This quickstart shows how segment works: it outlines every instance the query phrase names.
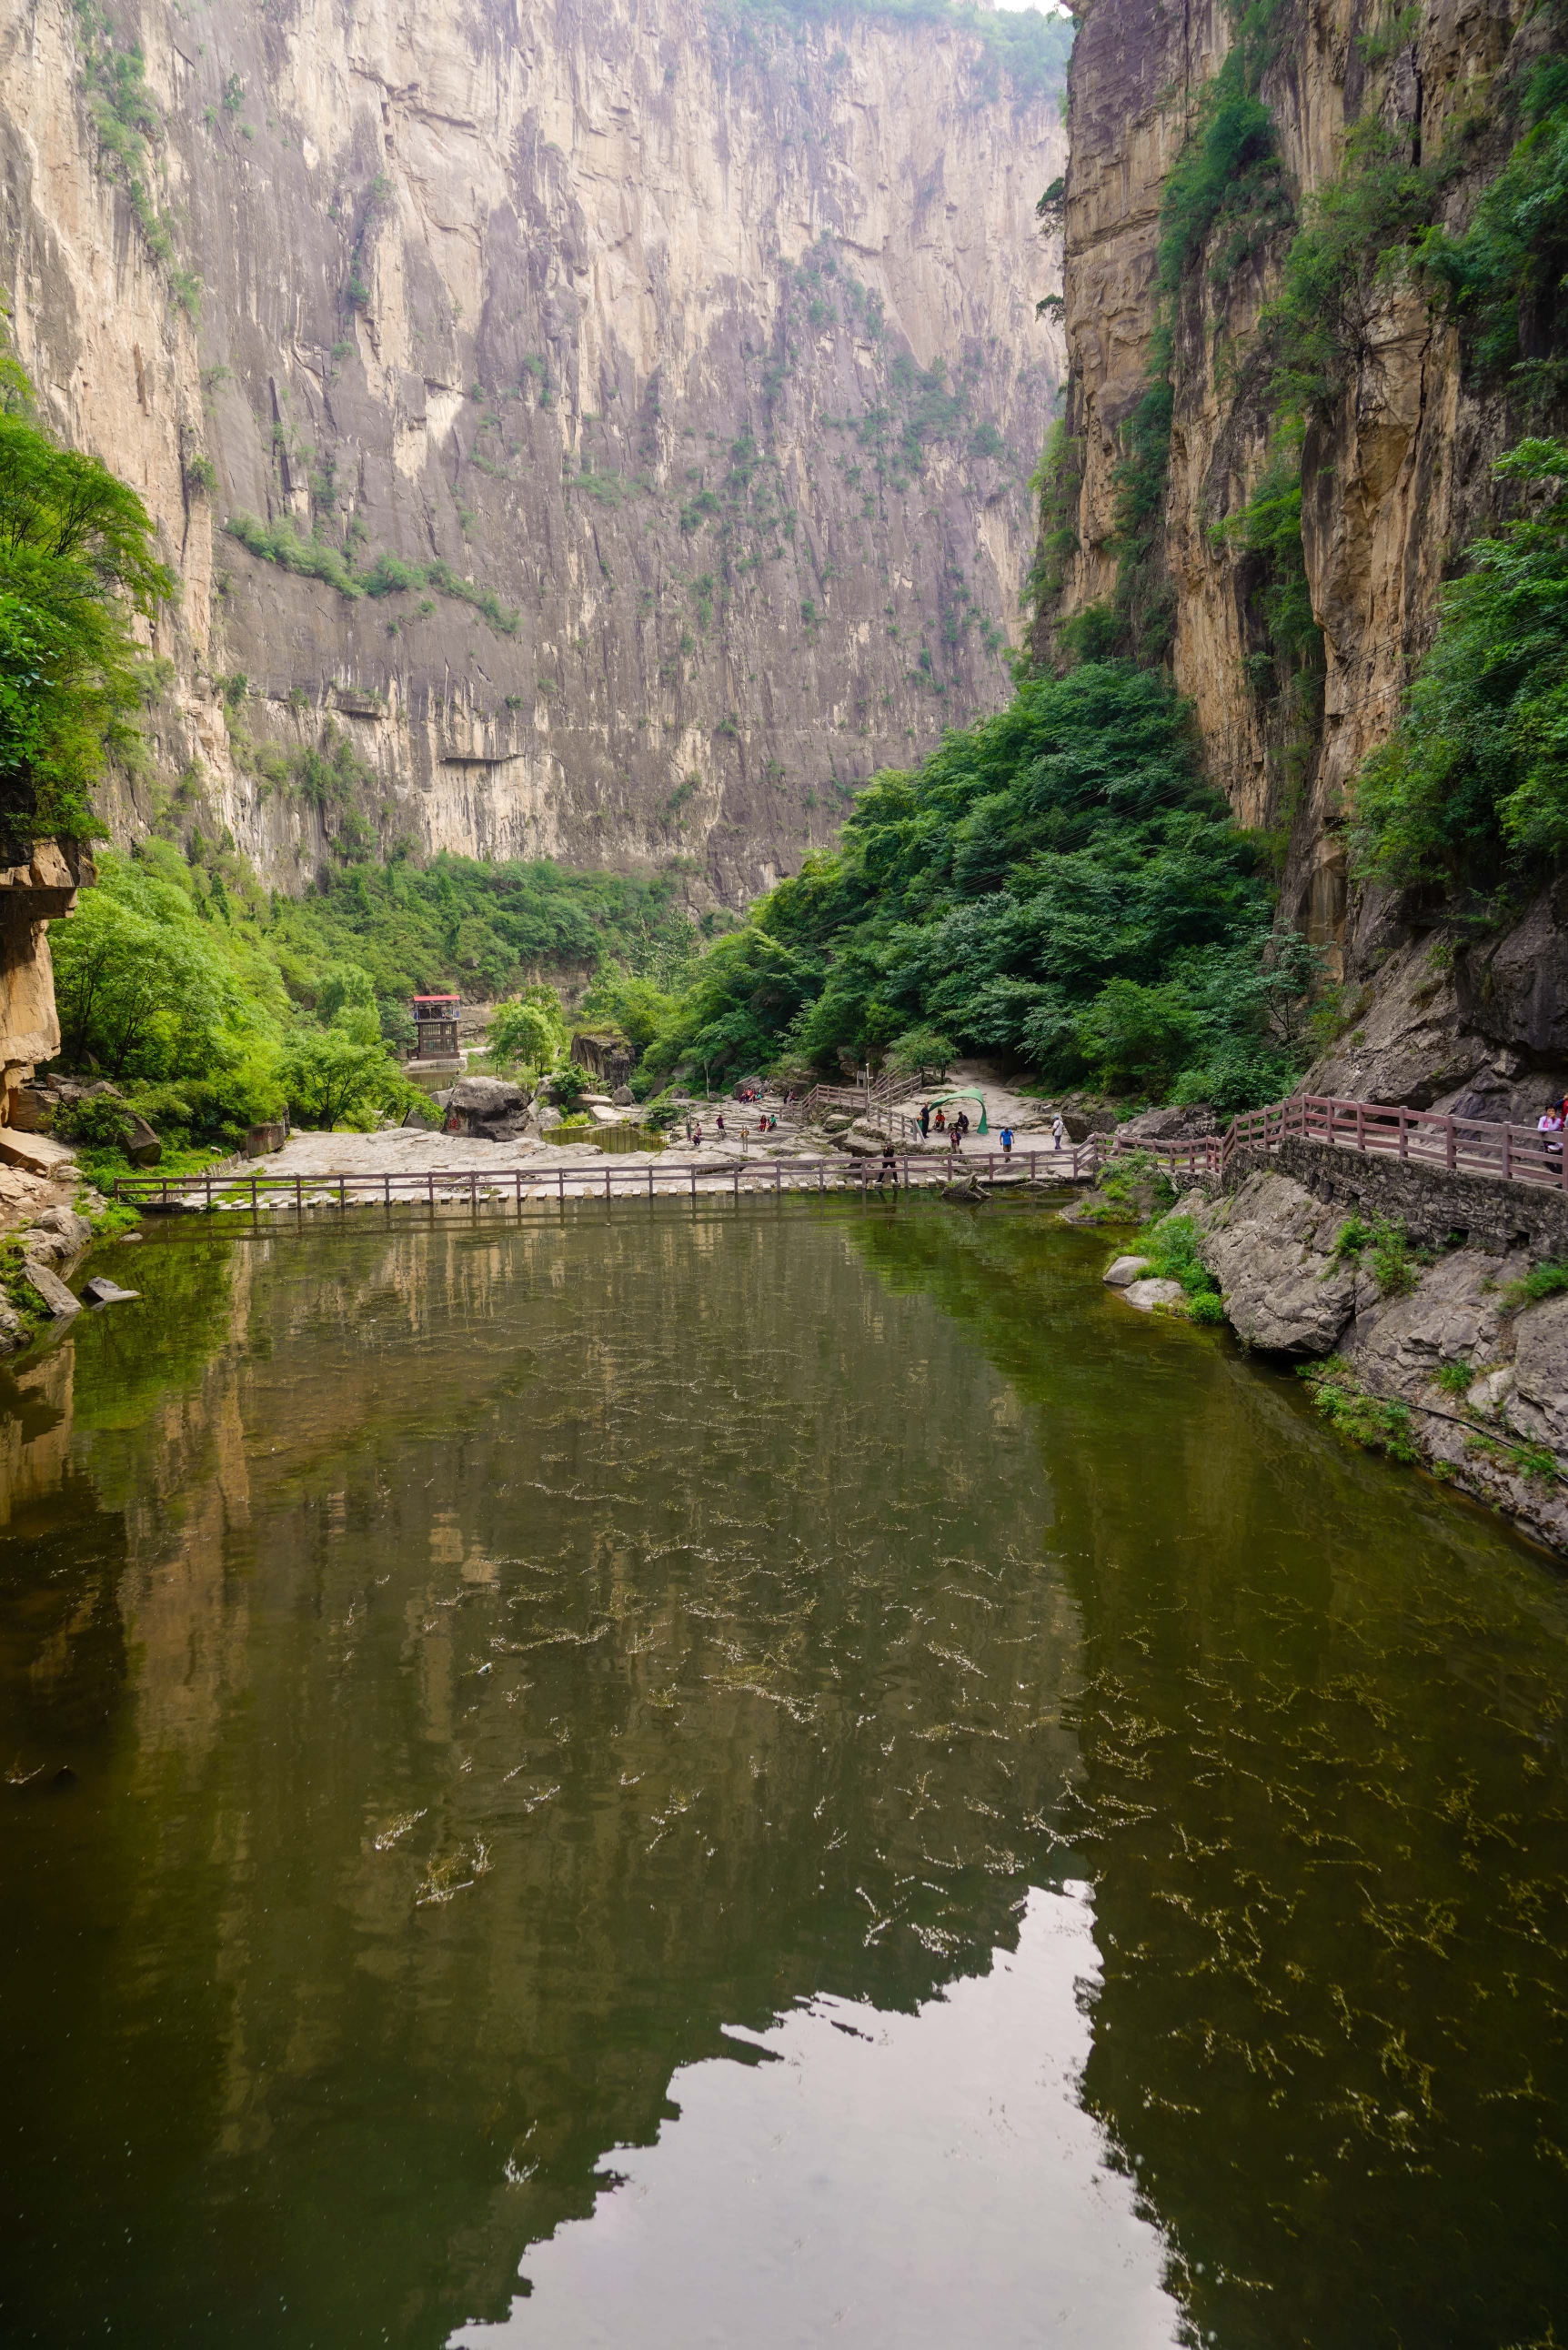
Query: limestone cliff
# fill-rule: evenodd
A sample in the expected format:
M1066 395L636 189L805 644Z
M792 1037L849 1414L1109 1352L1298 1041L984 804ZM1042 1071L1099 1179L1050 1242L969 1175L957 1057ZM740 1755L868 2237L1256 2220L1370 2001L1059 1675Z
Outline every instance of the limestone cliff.
M1282 872L1282 913L1324 945L1348 985L1345 1042L1310 1080L1317 1087L1484 1115L1519 1115L1542 1091L1568 1083L1568 955L1550 896L1509 936L1476 941L1426 911L1350 884L1345 834L1348 790L1366 754L1387 737L1414 665L1436 631L1438 592L1467 543L1499 518L1494 458L1524 431L1543 429L1465 369L1457 334L1398 271L1375 281L1357 325L1356 353L1329 415L1310 421L1301 456L1301 556L1322 649L1308 662L1282 662L1269 630L1267 567L1243 527L1243 511L1278 446L1258 362L1260 315L1278 292L1289 237L1344 168L1349 133L1376 124L1393 157L1446 159L1438 220L1461 225L1515 134L1490 98L1552 41L1549 18L1519 0L1427 0L1397 14L1372 0L1283 0L1258 88L1277 140L1278 195L1254 206L1245 237L1227 213L1188 256L1174 291L1157 286L1163 197L1238 29L1222 0L1168 10L1156 0L1095 0L1083 13L1070 75L1071 161L1065 187L1064 310L1071 379L1037 643L1049 655L1064 621L1116 597L1127 468L1149 383L1165 371L1170 386L1168 453L1143 596L1160 590L1174 679L1193 701L1210 769L1242 821L1275 834Z
M173 670L151 726L152 767L109 810L116 829L225 827L275 880L307 874L327 849L448 848L632 867L690 858L700 887L733 900L767 883L834 830L853 780L929 749L943 727L1002 702L1033 522L1027 484L1057 383L1059 328L1034 317L1052 259L1033 208L1066 151L1056 96L1018 94L974 32L853 16L808 27L710 18L696 0L552 0L339 10L300 0L253 9L115 0L110 22L63 0L11 0L0 36L0 262L17 346L57 430L125 472L155 514L184 597L157 639Z

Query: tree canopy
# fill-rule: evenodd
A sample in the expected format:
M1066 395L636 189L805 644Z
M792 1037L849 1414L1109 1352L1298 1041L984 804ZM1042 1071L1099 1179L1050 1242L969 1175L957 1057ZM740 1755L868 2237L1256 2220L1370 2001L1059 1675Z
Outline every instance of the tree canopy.
M156 554L153 525L136 493L97 460L57 446L32 417L26 379L12 360L0 379L0 806L12 838L57 835L88 837L98 829L89 795L108 755L129 751L137 739L132 715L141 704L149 665L132 625L174 597L178 584Z

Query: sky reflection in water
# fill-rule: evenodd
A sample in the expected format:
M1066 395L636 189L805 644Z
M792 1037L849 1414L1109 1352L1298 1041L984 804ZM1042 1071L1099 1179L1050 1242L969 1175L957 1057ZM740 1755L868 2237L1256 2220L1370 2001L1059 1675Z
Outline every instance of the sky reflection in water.
M458 2328L453 2345L551 2345L551 2350L603 2350L635 2341L649 2350L730 2350L741 2341L788 2349L823 2343L984 2345L1002 2350L1047 2340L1063 2350L1161 2350L1178 2340L1179 2310L1162 2288L1163 2246L1125 2178L1105 2168L1102 2136L1079 2104L1079 2074L1091 2038L1081 1994L1098 1979L1088 1887L1072 1884L1060 1892L1030 1891L1014 1951L995 1951L990 1974L962 1979L912 2017L819 1996L762 2033L743 2035L763 2060L749 2065L715 2058L676 2072L669 2094L679 2111L653 2149L617 2149L611 2166L618 2180L587 2220L570 2222L524 2262L528 2290L506 2322Z

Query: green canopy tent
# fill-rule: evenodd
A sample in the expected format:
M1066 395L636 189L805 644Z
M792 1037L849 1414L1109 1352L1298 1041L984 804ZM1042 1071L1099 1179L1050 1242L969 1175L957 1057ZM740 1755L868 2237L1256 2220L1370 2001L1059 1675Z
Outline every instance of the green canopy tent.
M978 1090L961 1088L934 1094L922 1097L933 1107L951 1101L974 1101L979 1105L980 1114L977 1130L981 1135L989 1132L985 1099Z

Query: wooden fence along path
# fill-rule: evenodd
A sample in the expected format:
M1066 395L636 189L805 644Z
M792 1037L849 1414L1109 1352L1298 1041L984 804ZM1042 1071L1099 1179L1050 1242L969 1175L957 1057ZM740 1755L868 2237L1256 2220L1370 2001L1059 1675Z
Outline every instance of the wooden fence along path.
M1275 1149L1282 1139L1293 1138L1435 1168L1568 1192L1568 1164L1563 1149L1564 1136L1543 1134L1532 1128L1470 1119L1339 1097L1300 1096L1236 1117L1225 1134L1188 1141L1138 1145L1171 1171L1225 1178L1239 1150Z
M945 1187L960 1173L967 1180L1032 1184L1090 1180L1124 1145L1114 1134L1050 1150L896 1153L890 1167L875 1158L831 1161L817 1158L711 1161L658 1159L634 1167L586 1165L288 1175L211 1170L191 1177L137 1176L117 1180L114 1196L145 1210L339 1207L404 1201L433 1207L465 1202L604 1198L723 1192L871 1192L894 1180L899 1189ZM1299 1138L1349 1150L1568 1193L1567 1137L1543 1135L1532 1128L1468 1119L1337 1097L1302 1096L1237 1116L1223 1136L1134 1145L1172 1173L1224 1180L1240 1150L1274 1149L1284 1139ZM867 1088L815 1087L790 1114L800 1118L826 1100L867 1108ZM870 1088L870 1107L914 1131L915 1123Z

